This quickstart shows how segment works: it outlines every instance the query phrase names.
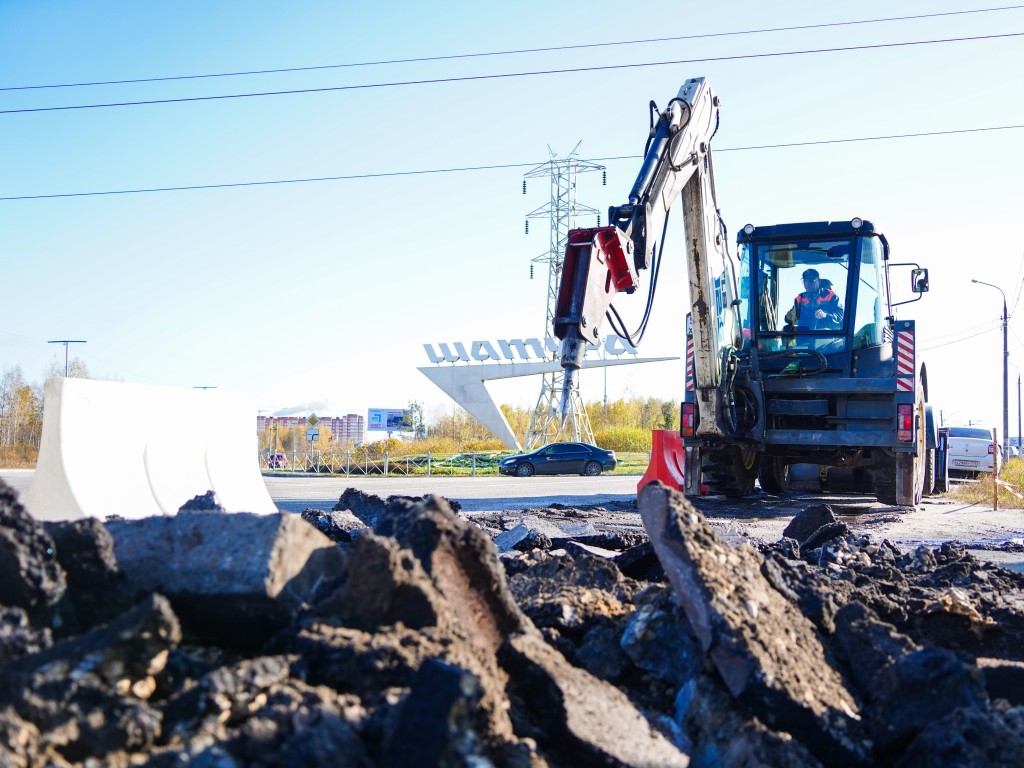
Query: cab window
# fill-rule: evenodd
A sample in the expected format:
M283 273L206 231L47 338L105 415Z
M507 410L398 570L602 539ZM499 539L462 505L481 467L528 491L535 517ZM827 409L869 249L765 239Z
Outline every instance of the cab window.
M883 251L881 241L876 237L863 237L860 242L860 272L858 281L857 302L854 323L853 349L880 345L884 343L885 316L881 292Z

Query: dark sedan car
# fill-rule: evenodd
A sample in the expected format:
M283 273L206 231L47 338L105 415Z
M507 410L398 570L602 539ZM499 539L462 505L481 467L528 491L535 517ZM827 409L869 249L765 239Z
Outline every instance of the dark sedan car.
M536 474L578 474L595 476L606 470L611 472L616 466L617 462L614 451L605 450L589 444L572 442L562 442L549 444L529 453L511 456L501 460L499 470L501 474L527 477Z

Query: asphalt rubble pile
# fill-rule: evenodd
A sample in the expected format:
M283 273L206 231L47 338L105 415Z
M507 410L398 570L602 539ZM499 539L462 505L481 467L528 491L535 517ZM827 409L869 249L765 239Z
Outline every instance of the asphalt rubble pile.
M582 513L505 515L473 521L442 496L377 498L349 489L333 509L274 515L224 514L211 494L196 498L175 516L40 523L25 513L12 489L0 482L0 764L7 766L388 766L519 767L570 766L1018 766L1024 753L1024 576L976 560L953 544L907 552L850 532L826 505L809 508L793 519L781 541L761 547L726 542L685 498L655 482L643 488L637 505L644 529L604 532Z

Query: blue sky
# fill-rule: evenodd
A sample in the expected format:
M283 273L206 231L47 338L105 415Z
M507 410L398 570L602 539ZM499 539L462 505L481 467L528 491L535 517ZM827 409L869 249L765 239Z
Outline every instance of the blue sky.
M1024 129L750 150L744 147L1023 125L1024 37L739 59L729 57L1024 32L1024 9L813 29L246 76L65 88L11 88L422 58L877 19L995 7L981 2L661 2L515 3L181 2L0 2L0 198L343 176L370 178L184 191L0 200L0 369L18 365L33 381L64 353L51 339L85 339L70 349L99 378L182 387L211 386L253 394L267 411L308 410L333 415L423 401L430 412L451 409L451 402L415 369L428 363L422 344L543 335L546 279L529 279L530 260L548 249L543 221L523 233L524 216L548 201L548 185L534 180L522 195L522 175L553 152L565 156L579 141L581 159L608 158L606 187L597 173L580 176L578 202L600 210L625 201L647 134L649 100L664 105L687 77L706 76L722 100L722 123L713 147L719 204L731 233L745 225L865 217L887 234L896 261L917 261L931 270L932 293L899 314L916 319L934 405L951 421L1002 424L1000 296L971 278L1000 285L1013 308L1019 289L1024 246L1016 232L1023 211ZM641 353L680 356L687 290L681 258L666 257L654 316ZM682 397L682 362L608 372L608 393ZM15 110L446 79L450 82L119 107L21 112ZM527 380L493 387L498 400L532 407L540 382ZM1010 361L1024 370L1024 326L1010 318ZM586 372L581 380L585 400L602 398L602 374ZM463 78L560 69L589 71L459 81ZM615 303L627 317L639 318L643 299L631 296ZM1016 434L1016 367L1011 367L1011 434ZM448 169L500 165L511 168L455 172Z

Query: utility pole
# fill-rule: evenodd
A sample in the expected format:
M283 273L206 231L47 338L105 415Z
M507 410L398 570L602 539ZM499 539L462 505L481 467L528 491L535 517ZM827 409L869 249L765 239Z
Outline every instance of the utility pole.
M64 377L67 378L69 373L68 350L70 344L75 343L88 343L83 340L51 340L47 343L57 343L64 344L65 348L65 372Z
M1008 340L1007 336L1008 330L1008 321L1006 296L1002 289L995 285L974 279L971 282L994 288L1000 292L1003 301L1002 312L1003 358L1003 415L1002 432L1003 444L1002 451L1004 459L1009 457L1008 446L1008 434L1009 430L1008 421Z
M1009 365L1018 371L1017 390L1017 413L1018 417L1017 452L1017 457L1024 457L1024 445L1022 445L1022 436L1021 399L1021 370L1017 365L1010 363ZM1007 459L1011 458L1008 455Z

